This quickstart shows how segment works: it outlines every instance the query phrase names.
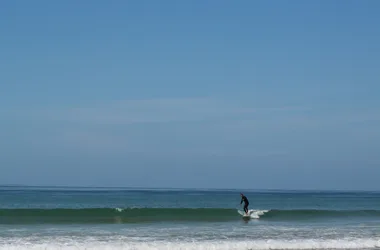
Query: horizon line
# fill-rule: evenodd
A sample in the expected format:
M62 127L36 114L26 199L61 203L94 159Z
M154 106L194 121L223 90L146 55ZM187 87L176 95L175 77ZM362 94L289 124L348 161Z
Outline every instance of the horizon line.
M116 189L133 190L137 191L142 190L151 190L149 191L158 190L184 190L213 191L234 191L262 192L322 192L380 192L380 190L366 189L323 189L301 188L297 189L277 188L256 188L252 189L248 188L212 188L198 187L200 188L192 187L141 187L113 186L80 186L76 185L72 186L68 185L34 185L12 184L0 184L0 188L12 187L15 188L36 188L55 189L59 188L78 189Z

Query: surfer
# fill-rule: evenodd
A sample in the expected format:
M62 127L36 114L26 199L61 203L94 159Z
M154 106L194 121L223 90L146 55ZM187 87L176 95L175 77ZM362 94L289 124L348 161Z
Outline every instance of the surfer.
M244 201L244 210L247 215L248 213L248 208L249 202L246 196L245 196L241 193L240 192L241 197L241 201L240 203L241 205Z

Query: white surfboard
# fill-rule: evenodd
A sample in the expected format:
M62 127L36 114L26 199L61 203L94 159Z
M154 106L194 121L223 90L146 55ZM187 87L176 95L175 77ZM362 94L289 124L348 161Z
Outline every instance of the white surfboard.
M239 214L243 216L245 218L249 218L251 215L253 211L254 213L254 210L248 210L248 213L243 212L245 211L237 210Z

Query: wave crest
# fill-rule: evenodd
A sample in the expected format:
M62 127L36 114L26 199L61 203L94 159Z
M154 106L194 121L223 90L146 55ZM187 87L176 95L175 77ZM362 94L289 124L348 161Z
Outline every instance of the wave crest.
M133 223L154 222L177 221L186 221L219 222L237 220L241 218L235 209L203 208L196 208L194 209L186 208L89 208L87 209L0 209L0 223L22 224L35 223ZM323 219L355 217L360 218L380 218L380 210L312 210L255 210L250 217L255 219L281 221L288 220L294 221L314 219L318 220Z

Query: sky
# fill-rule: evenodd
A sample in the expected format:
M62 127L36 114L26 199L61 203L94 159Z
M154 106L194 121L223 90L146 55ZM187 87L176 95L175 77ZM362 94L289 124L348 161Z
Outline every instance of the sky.
M380 28L380 1L224 1L197 0L193 1L126 1L122 0L104 1L19 1L3 0L0 7L0 184L130 187L289 189L380 190Z

